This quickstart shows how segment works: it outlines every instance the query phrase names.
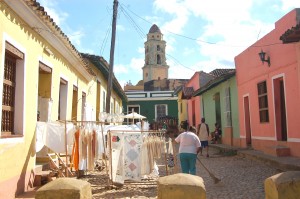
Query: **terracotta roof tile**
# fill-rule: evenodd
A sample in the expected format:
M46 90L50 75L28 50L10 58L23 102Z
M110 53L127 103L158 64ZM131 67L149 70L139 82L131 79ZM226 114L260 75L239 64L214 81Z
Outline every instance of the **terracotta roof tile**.
M106 79L108 80L109 70L109 65L103 57L95 55L93 55L85 53L81 53L81 55L85 60L86 64L89 61L96 67L100 70ZM113 89L115 89L115 90L121 98L127 101L127 97L126 95L113 73Z
M83 60L80 54L74 46L70 41L68 37L64 34L60 28L54 21L51 17L52 16L48 15L43 6L39 5L41 4L35 0L23 0L37 15L51 30L54 33L52 34L58 35L58 36L63 42L70 51L82 62L85 69L90 75L95 76L94 72L86 65L85 65Z
M223 73L223 75L216 76L215 78L211 80L206 84L202 86L197 90L194 92L192 96L198 96L204 93L212 88L213 88L218 85L236 75L236 71L235 69L231 69ZM218 70L217 68L216 70Z
M222 76L226 74L231 73L233 71L235 71L235 69L216 69L212 71L208 74L211 74L217 77Z
M182 92L183 94L182 99L190 99L192 96L194 91L193 87L183 87Z
M300 41L300 23L296 25L296 26L289 29L283 34L280 37L280 41L281 39L283 43L287 43L298 42Z

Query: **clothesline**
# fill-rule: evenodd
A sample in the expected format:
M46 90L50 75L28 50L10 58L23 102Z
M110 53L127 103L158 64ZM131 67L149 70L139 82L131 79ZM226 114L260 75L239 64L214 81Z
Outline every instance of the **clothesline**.
M70 154L68 148L70 144L70 136L74 135L77 130L81 128L90 128L91 131L96 129L99 136L101 133L101 135L102 143L99 142L97 146L96 146L98 150L100 145L104 146L103 147L105 160L106 173L108 177L108 186L110 186L108 169L108 165L107 161L111 161L106 158L107 153L106 150L106 144L104 134L104 132L107 136L107 141L111 141L110 133L108 134L106 133L114 131L117 132L121 132L124 134L128 134L131 132L135 132L143 136L148 135L153 136L164 137L164 132L153 131L145 130L140 126L136 125L107 125L110 124L106 122L94 121L84 121L64 120L60 120L55 122L37 122L37 129L43 126L42 130L43 134L42 139L45 139L45 135L49 137L56 145L50 148L54 150L54 151L58 148L60 148L58 153L65 152L66 158L66 165L68 165L68 155ZM51 135L51 132L47 132L48 128L48 124L50 126L57 126L57 129L53 129ZM57 144L61 143L61 145L64 141L64 147L60 146L62 147L57 147ZM65 168L66 175L68 178L68 168ZM122 124L120 123L113 123L116 124ZM44 132L46 128L46 133ZM167 171L167 165L166 168Z
M165 132L151 131L110 130L109 129L108 134L109 159L110 167L110 177L112 181L123 184L125 180L131 180L140 181L143 175L149 175L150 173L155 171L155 159L160 159L164 153L165 161L165 165L166 173L168 176L167 156L166 158L167 151L166 147ZM169 138L169 146L172 147L172 143ZM157 169L157 175L158 173L158 167Z

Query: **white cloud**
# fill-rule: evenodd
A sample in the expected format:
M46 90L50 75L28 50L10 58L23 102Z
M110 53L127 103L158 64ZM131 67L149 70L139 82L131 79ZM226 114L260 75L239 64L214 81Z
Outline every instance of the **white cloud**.
M169 72L169 78L172 79L190 79L192 76L197 70L197 68L195 67L191 67L187 68L187 67L181 65L180 63L174 62L174 60L170 59L169 62L169 67L170 65Z
M139 47L138 49L138 53L143 54L143 56L145 52L145 48L143 47Z
M294 0L281 0L282 4L282 10L286 12L290 11L292 9L296 8L300 8L300 1Z
M134 58L132 58L130 62L130 64L126 65L119 64L114 66L114 72L118 80L122 86L125 84L121 84L121 82L125 83L130 80L134 85L140 80L142 79L142 68L144 65L144 59Z
M175 16L169 21L165 21L165 23L161 25L161 27L160 28L165 37L163 39L167 41L167 45L166 52L170 53L174 51L174 47L176 44L176 40L173 33L178 34L182 33L183 31L184 26L187 24L189 15L189 11L185 5L184 2L176 0L156 0L154 3L154 8L159 11L165 12L169 14Z
M164 39L167 43L166 52L177 59L187 67L185 67L173 60L168 58L167 62L170 67L169 72L169 78L181 78L188 79L197 71L204 70L202 71L209 72L216 68L234 67L234 57L273 29L275 21L268 23L262 21L265 19L257 20L262 11L257 9L257 3L261 8L268 4L276 14L281 13L286 13L296 7L300 7L300 1L294 0L263 0L259 1L249 0L229 0L225 1L215 0L153 0L155 1L147 0L153 2L153 8L152 13L145 13L145 19L158 25L164 35ZM68 36L77 49L83 52L91 52L92 50L82 48L85 37L89 32L84 32L83 24L80 28L72 28L64 23L69 16L68 13L60 11L63 8L58 6L59 0L46 1L48 0L39 0L48 13L58 25L62 24ZM133 84L142 78L142 68L144 65L144 45L130 49L136 54L130 54L128 49L128 54L131 58L130 63L121 63L114 68L120 82L125 82L130 79ZM130 28L124 24L121 25L117 24L117 31L128 34ZM180 41L179 37L171 33L197 38L200 41L186 40ZM217 45L212 45L199 41L217 42ZM92 49L95 45L90 44L85 44ZM256 12L255 19L254 17L252 11ZM272 19L270 12L268 20ZM191 30L194 32L186 32Z
M254 20L251 15L251 11L253 4L253 0L245 0L241 1L237 0L230 0L226 1L212 0L208 1L200 0L156 0L154 4L156 9L174 15L174 17L163 25L162 29L170 30L174 33L179 34L184 34L184 29L187 24L190 17L198 17L204 26L198 28L198 31L195 26L195 31L203 33L197 38L200 49L199 53L195 54L192 48L185 47L182 54L182 45L180 48L176 48L176 40L173 35L171 35L166 32L167 49L167 53L174 53L181 50L181 55L199 56L206 59L196 64L206 68L200 69L209 72L216 68L234 67L234 57L240 53L245 49L274 28L274 22L271 24L264 23L261 21ZM170 76L178 77L183 74L178 68L174 71L173 67L170 67ZM217 44L209 44L200 41L212 42ZM172 61L168 64L171 65Z
M59 26L69 17L68 13L62 11L58 11L55 7L57 3L54 1L40 0L41 6L42 6L46 9L45 10L50 17L53 18L54 22Z
M121 81L118 81L121 87L124 89L125 84L126 86L127 81L123 80L119 80Z
M125 27L119 24L117 25L116 26L117 31L125 31Z
M252 1L240 1L230 0L222 3L215 0L207 4L208 7L202 5L202 14L208 22L208 25L204 27L204 33L199 38L199 40L208 41L212 41L214 37L219 39L216 45L203 44L203 42L197 42L201 47L200 54L208 57L209 63L205 63L211 66L210 62L214 63L216 67L224 66L223 61L234 64L234 57L240 53L245 49L274 28L274 23L270 24L265 23L252 19L250 10L252 5Z
M142 58L132 58L131 61L130 65L128 66L132 69L137 71L134 72L140 71L141 75L142 74L142 68L144 65L144 59ZM143 76L139 76L141 77Z
M118 74L118 73L122 74L126 73L127 75L128 71L128 67L125 66L121 64L117 64L119 65L115 65L114 68L114 73Z
M77 48L80 48L81 44L81 41L82 37L86 34L81 30L73 31L68 28L70 30L66 31L68 32L67 35L71 41L71 43L75 45L76 47L77 45ZM77 49L79 50L81 49Z
M52 19L53 17L54 22L61 28L63 27L62 31L65 33L70 40L73 45L77 47L75 48L81 52L92 53L93 53L93 50L89 49L83 49L82 45L81 44L82 39L85 35L84 28L82 28L78 30L72 30L72 28L67 24L65 24L65 20L69 17L69 14L66 12L61 11L61 9L57 8L57 4L58 4L56 0L51 1L41 0L40 1L41 5L46 8L45 9L45 10Z
M169 5L165 3L169 1L159 0L161 1L157 0L155 3L158 8L170 14L175 14L176 18L175 16L171 21L165 22L165 24L163 24L162 29L168 30L173 32L174 33L181 33L182 31L182 29L186 24L188 20L189 13L186 7L179 3L174 3L170 2L170 5ZM168 32L165 33L168 34ZM170 0L173 1L175 0Z
M185 56L192 55L194 52L195 54L195 49L193 48L189 48L185 47L183 50L182 54Z

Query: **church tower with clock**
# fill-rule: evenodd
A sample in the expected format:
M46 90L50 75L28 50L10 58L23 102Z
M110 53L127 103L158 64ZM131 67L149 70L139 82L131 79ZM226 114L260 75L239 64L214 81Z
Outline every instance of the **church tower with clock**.
M163 35L160 30L156 24L154 24L150 29L148 34L147 35L147 40L144 44L145 50L145 63L142 69L143 71L143 82L145 83L152 80L159 80L168 79L168 71L169 67L166 62L166 57L165 53L166 43L163 39Z

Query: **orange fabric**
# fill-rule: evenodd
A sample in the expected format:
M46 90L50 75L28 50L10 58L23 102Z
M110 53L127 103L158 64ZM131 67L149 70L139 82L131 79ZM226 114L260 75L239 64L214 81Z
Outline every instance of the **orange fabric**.
M80 135L79 131L80 130L76 131L74 135L75 139L72 152L72 159L73 165L76 171L78 171L79 167L79 133Z

